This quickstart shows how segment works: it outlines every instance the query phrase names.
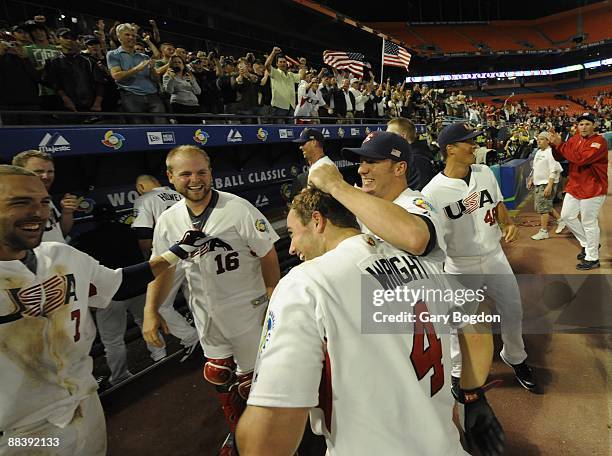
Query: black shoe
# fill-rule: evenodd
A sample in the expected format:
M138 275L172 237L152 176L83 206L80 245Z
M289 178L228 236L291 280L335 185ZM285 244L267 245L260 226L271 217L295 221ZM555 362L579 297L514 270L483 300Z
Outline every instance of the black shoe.
M451 376L451 391L453 395L454 398L457 399L460 397L460 379L459 377Z
M532 370L530 366L523 362L519 364L512 364L506 361L503 356L500 355L502 361L514 369L516 380L520 383L521 387L522 386L529 391L535 393L538 391L536 380Z
M582 262L576 265L576 269L581 270L589 270L600 267L600 263L599 260L590 261L588 260L584 260L583 258Z
M586 252L584 247L581 248L581 253L578 254L576 258L581 261L585 259L586 257ZM598 250L601 246L601 245L600 243L598 246Z
M180 358L179 363L182 363L188 359L196 350L199 345L199 340L197 341L191 345L184 348L182 357Z

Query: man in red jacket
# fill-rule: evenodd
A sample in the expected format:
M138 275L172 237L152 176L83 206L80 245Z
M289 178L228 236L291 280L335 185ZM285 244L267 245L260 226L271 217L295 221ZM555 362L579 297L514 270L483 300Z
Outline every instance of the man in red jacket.
M559 134L553 134L551 142L555 158L559 160L565 159L569 161L569 179L565 189L566 193L561 213L561 218L579 241L582 247L582 252L576 258L582 261L575 267L580 270L588 270L600 267L599 256L599 247L600 231L598 223L598 214L607 194L608 186L607 170L608 166L608 155L607 144L603 136L595 133L595 117L590 113L584 113L577 118L578 133L563 143Z

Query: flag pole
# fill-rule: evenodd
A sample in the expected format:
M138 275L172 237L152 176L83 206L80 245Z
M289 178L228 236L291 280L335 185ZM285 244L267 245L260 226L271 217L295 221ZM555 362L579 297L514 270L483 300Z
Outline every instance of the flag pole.
M381 60L381 71L380 82L381 86L382 86L384 78L384 55L385 43L385 39L384 36L382 41Z

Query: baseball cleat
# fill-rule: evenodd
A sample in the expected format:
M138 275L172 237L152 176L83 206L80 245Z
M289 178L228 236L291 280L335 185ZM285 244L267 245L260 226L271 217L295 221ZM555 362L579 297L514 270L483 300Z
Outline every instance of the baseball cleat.
M191 345L184 348L184 351L182 356L179 361L181 363L187 360L195 351L199 344L199 341L197 341Z
M538 389L535 377L533 371L530 366L523 362L519 364L512 364L505 360L502 354L500 354L502 361L509 366L513 368L516 378L520 385L529 391L533 393L537 393Z
M577 259L582 261L585 260L586 256L586 252L584 247L582 247L581 250L581 252L577 255ZM601 245L600 243L598 246L598 249L600 249Z
M563 221L559 221L556 230L555 228L555 233L558 234L559 234L565 229L566 225L567 224Z
M582 262L576 265L576 269L581 270L589 270L597 268L601 267L600 266L600 264L599 260L595 260L591 261L583 259Z
M536 240L540 240L549 239L549 235L547 231L545 230L540 229L536 234L531 236L531 239Z

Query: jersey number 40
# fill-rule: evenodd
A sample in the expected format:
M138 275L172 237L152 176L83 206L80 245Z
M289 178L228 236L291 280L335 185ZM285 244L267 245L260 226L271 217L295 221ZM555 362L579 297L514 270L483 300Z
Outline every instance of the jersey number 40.
M444 371L442 363L442 346L440 338L437 337L434 325L430 322L425 322L421 321L421 314L428 314L428 309L424 302L420 301L415 304L414 309L415 319L412 349L410 357L412 363L419 382L433 368L433 372L430 378L430 396L432 397L441 389L444 384ZM425 337L429 346L425 349Z

